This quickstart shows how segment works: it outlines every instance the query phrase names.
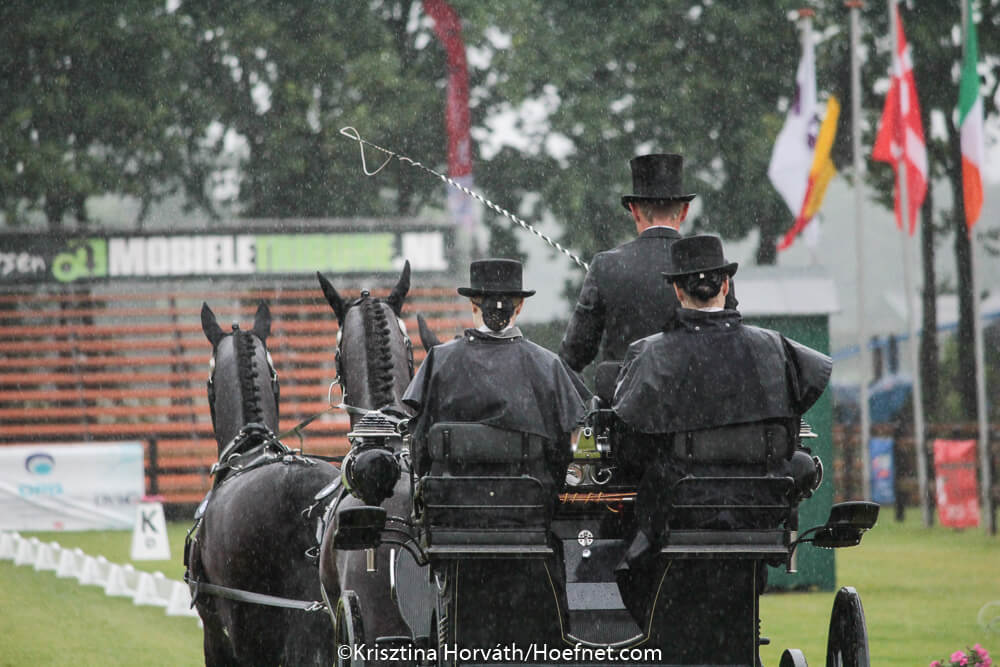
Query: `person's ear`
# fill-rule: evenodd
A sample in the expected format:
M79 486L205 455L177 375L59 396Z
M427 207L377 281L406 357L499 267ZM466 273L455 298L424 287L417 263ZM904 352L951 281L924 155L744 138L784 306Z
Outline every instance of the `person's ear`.
M731 278L728 276L726 276L722 284L721 289L721 293L723 296L727 296L730 290L730 284Z
M677 283L672 283L672 287L679 302L683 303L682 292Z
M684 202L679 216L679 221L682 222L685 220L688 214L690 206L690 202Z
M633 202L629 202L628 207L635 222L640 224L640 216L637 205Z

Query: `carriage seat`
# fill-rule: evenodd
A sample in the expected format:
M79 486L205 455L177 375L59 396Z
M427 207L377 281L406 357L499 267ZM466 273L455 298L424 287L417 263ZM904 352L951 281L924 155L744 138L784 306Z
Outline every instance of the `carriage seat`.
M731 425L671 434L666 444L666 457L679 478L674 482L671 495L671 527L685 528L771 529L784 525L791 530L796 529L795 507L798 496L790 462L797 449L797 423L793 420L775 420L764 422Z
M483 553L548 554L547 537L551 511L555 493L551 476L546 467L546 440L537 435L512 431L477 423L448 422L435 424L428 433L427 452L430 460L429 473L421 478L418 492L426 541L432 553L448 545L466 547Z

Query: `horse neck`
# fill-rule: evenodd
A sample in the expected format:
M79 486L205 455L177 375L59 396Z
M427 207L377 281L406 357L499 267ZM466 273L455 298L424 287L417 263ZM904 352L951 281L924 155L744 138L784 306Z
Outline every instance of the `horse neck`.
M352 405L367 409L377 409L385 406L398 404L409 378L408 355L406 349L406 340L398 329L394 314L388 307L373 299L364 299L354 307L361 310L360 326L353 319L351 327L346 326L341 339L341 350L343 355L350 344L359 336L363 336L363 343L354 343L356 351L354 361L364 366L364 374L354 373L345 378L345 390ZM352 415L352 425L356 418Z
M232 337L234 360L236 364L236 380L233 387L216 387L217 406L216 433L219 452L239 433L243 426L253 423L263 424L274 432L278 426L277 403L272 388L268 370L262 369L257 354L256 337L248 332L236 332ZM227 392L229 404L219 404L220 392ZM220 416L220 410L228 408L229 415ZM235 400L239 401L238 406L231 404ZM272 404L274 409L269 409Z

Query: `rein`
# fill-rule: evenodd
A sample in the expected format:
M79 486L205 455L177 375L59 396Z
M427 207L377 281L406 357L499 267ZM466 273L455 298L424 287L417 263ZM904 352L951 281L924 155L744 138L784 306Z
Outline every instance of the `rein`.
M589 271L589 265L570 251L517 216L449 177L428 167L413 159L363 139L354 127L348 126L340 129L340 134L358 142L361 150L362 169L366 176L375 176L394 158L413 167L420 169L436 177L470 197L477 200L488 208L510 220L541 239L550 246L568 257L585 271ZM375 171L368 171L364 150L365 144L388 155L385 161Z
M185 573L184 579L191 591L192 604L193 606L199 594L207 594L236 601L275 607L312 612L329 610L324 601L311 601L286 598L231 588L199 581Z

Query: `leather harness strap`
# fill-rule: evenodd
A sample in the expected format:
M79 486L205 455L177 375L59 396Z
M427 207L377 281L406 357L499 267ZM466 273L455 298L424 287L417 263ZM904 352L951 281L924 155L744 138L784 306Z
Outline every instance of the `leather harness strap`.
M236 601L275 607L300 610L308 612L327 611L327 605L321 601L314 601L298 600L263 594L197 581L185 574L185 580L191 589L192 607L199 595L203 593Z

